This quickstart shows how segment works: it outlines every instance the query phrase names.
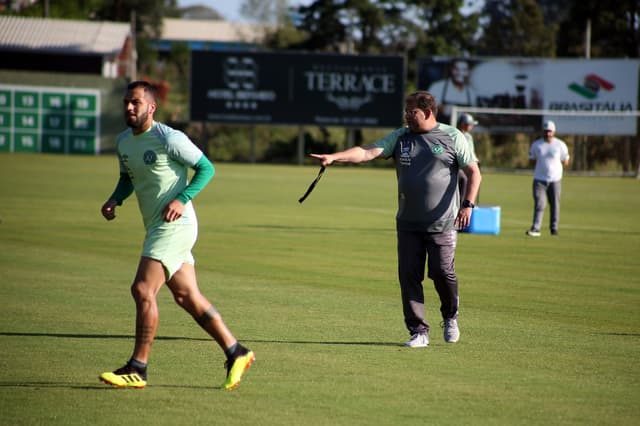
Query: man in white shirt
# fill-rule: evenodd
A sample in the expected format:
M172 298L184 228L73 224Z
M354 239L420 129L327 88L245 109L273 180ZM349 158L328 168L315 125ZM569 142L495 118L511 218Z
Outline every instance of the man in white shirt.
M548 120L543 123L543 137L533 141L529 151L529 159L535 166L534 173L533 188L534 210L532 227L526 231L527 236L537 237L541 235L540 230L547 199L550 205L550 229L551 235L558 236L558 228L560 207L561 182L563 174L563 168L569 165L569 155L567 146L565 142L555 137L556 127L554 121Z

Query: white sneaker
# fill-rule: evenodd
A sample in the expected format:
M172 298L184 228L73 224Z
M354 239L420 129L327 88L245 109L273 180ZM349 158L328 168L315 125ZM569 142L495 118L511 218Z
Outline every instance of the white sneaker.
M460 334L456 319L445 319L443 322L444 338L445 342L450 343L455 343L459 341Z
M416 333L411 336L410 340L405 343L404 346L407 347L414 348L418 348L427 347L429 344L429 339L428 334L424 333Z
M526 231L526 235L533 237L539 237L541 236L541 232L532 228Z

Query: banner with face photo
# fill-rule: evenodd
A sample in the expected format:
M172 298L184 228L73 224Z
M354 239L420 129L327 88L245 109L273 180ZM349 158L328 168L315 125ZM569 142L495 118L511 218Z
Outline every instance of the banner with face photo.
M512 114L504 115L475 112L474 116L480 123L476 130L497 133L530 132L539 131L542 121L549 119L556 121L559 134L619 135L635 135L637 131L637 119L635 115L622 116L614 115L591 117L583 115L568 115L568 112L635 112L638 108L638 85L640 61L621 59L562 59L516 58L485 59L477 58L436 58L418 58L418 75L417 88L431 92L441 105L438 120L449 123L452 104L463 108L458 111L464 111L464 106L509 109L525 109L545 111L545 115Z

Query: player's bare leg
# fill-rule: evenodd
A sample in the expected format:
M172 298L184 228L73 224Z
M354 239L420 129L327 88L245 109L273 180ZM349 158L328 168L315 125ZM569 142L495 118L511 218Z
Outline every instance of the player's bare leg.
M188 312L209 335L213 337L226 354L227 379L223 385L227 389L231 389L237 386L243 373L252 363L255 359L253 352L240 345L224 322L221 315L201 292L198 286L194 265L184 263L167 283L174 296L176 303Z
M195 269L193 265L184 263L180 268L166 284L172 292L176 303L188 312L209 335L214 338L221 348L225 350L234 345L237 341L222 319L221 315L214 309L212 305L201 292L198 286Z
M141 257L135 279L131 287L131 292L136 304L136 330L134 350L131 358L125 366L115 371L102 373L99 377L105 383L122 388L144 388L146 384L146 369L148 360L158 324L158 316L157 295L159 290L166 280L165 270L161 262L145 257Z
M141 257L137 273L131 288L131 292L136 304L136 333L135 344L132 358L144 363L147 363L151 351L151 347L157 330L159 319L157 300L157 295L160 289L166 280L166 272L164 267L161 262L145 257Z

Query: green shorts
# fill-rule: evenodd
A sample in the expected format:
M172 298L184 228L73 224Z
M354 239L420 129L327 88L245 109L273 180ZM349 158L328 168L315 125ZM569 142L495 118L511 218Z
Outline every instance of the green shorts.
M147 230L143 246L142 256L150 258L161 262L167 273L167 279L169 279L179 270L183 263L194 264L195 261L191 251L196 242L198 230L197 223L180 219L170 223L163 223Z

